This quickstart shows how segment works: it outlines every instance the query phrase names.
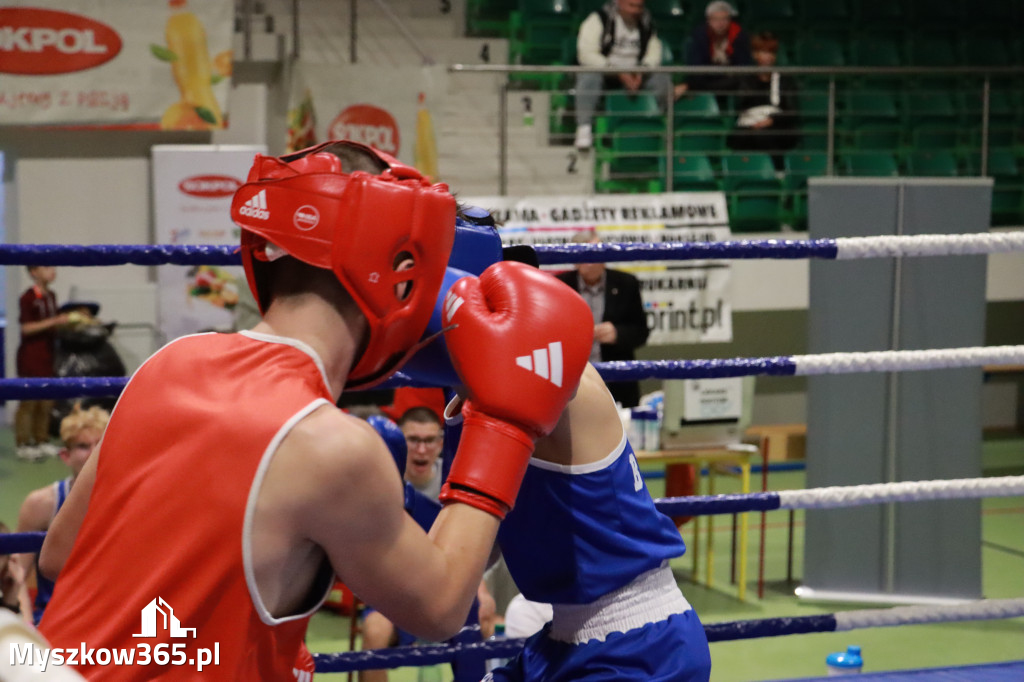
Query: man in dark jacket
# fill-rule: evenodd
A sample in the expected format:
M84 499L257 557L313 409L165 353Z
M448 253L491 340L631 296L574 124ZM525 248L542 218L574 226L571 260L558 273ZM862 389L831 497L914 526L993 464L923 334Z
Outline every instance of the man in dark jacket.
M557 277L580 293L590 306L594 316L594 344L590 362L635 360L634 350L645 344L649 333L638 280L631 274L607 268L604 263L582 263L577 265L575 270L560 273ZM639 404L640 394L638 381L608 382L609 388L615 400L625 407L633 407ZM577 243L600 243L600 240L592 230L576 233L572 240Z

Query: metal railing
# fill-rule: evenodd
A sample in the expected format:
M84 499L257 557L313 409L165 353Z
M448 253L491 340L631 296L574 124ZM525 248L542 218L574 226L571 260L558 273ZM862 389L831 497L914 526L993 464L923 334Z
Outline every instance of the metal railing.
M835 174L834 162L837 150L837 118L842 112L838 101L840 85L850 79L901 78L977 80L981 101L979 114L981 127L979 144L980 160L977 169L979 175L988 175L991 126L990 100L993 80L1024 78L1024 67L954 67L946 68L924 67L817 67L795 66L751 67L725 67L663 66L659 67L638 67L631 70L643 74L666 73L672 76L701 75L731 75L779 73L784 76L820 79L827 91L826 136L827 175ZM517 77L544 74L568 76L586 72L613 75L624 71L620 66L599 68L576 66L508 65L487 64L483 65L453 64L448 69L453 74L475 73L505 74L506 78L499 89L498 121L499 194L506 195L508 191L509 99L510 93L521 88L512 80ZM664 178L666 191L672 191L676 116L674 99L669 96L664 113L665 125ZM573 94L573 89L563 89L562 93Z

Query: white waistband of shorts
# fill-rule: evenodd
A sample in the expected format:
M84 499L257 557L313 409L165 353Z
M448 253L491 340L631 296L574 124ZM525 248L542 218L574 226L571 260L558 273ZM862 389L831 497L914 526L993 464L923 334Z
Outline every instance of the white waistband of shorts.
M692 608L682 594L667 561L659 567L642 574L625 586L607 594L588 604L554 604L552 621L548 636L555 640L573 644L582 644L592 640L604 641L610 633L624 632L667 619L671 615L683 613Z

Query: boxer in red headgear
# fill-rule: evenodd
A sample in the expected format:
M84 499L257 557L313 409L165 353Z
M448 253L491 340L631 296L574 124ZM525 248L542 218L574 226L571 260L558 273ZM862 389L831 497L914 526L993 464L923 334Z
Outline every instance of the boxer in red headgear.
M551 277L514 263L499 263L450 287L446 333L468 392L466 425L442 510L428 535L403 510L403 490L388 449L372 426L334 407L343 388L370 386L392 374L421 341L444 277L455 223L455 201L444 185L431 185L414 170L363 145L337 141L278 158L259 156L232 203L231 216L242 229L242 263L264 318L254 329L234 334L202 334L176 339L147 360L126 386L103 439L51 527L39 561L43 573L60 579L40 628L54 647L136 651L134 665L106 665L92 657L75 660L89 679L193 679L200 660L215 679L290 680L309 618L336 576L399 627L425 639L444 640L464 623L503 515L512 507L534 440L551 430L580 379L590 348L590 311L575 293ZM517 359L551 343L562 348L563 368L558 382L523 367Z

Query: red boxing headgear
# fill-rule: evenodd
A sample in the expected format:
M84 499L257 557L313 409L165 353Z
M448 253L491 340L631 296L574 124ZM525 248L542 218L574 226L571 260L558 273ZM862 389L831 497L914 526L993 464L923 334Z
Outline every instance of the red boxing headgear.
M398 369L416 347L430 319L454 239L456 202L445 184L432 184L416 170L368 146L348 141L324 143L280 158L257 155L245 184L236 191L231 206L231 219L242 228L241 253L249 286L262 312L268 303L261 264L273 259L273 248L313 266L331 270L356 302L368 321L368 341L347 378L346 388L363 388L374 385ZM361 171L343 172L340 158L324 148L340 144L360 149L389 166L379 176ZM400 263L411 259L413 267L397 272Z

